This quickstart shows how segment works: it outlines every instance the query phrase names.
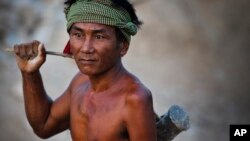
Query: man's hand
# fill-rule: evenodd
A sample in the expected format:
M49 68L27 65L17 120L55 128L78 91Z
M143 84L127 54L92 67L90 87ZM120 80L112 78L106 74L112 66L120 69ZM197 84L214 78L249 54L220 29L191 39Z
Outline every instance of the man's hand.
M43 44L38 41L34 41L32 42L23 44L19 44L14 46L14 50L16 55L16 59L19 69L23 72L28 73L32 73L38 71L42 64L45 62L46 58L46 52L44 47Z

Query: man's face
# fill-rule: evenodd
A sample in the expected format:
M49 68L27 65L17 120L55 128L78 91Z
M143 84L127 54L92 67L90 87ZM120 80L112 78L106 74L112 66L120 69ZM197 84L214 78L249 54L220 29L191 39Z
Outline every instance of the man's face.
M76 63L81 72L88 75L95 75L106 71L113 67L116 63L120 61L122 55L123 55L121 50L123 44L117 40L115 28L110 26L100 24L90 23L75 23L72 27L70 31L70 41L71 51L73 54L75 58Z

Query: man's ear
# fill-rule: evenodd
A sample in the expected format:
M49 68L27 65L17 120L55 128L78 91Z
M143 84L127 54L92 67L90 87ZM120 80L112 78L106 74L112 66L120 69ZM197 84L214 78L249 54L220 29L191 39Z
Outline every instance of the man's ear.
M120 44L120 55L123 56L127 53L129 47L129 43L126 41L122 41Z

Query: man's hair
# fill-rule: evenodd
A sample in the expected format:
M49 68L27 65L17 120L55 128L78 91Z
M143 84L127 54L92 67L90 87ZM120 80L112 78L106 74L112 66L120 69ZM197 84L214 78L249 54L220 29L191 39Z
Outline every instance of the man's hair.
M126 10L129 14L131 18L131 21L139 28L141 27L142 23L143 22L139 20L135 12L135 10L133 6L130 2L127 1L129 0L111 0L111 1L113 4L113 6L120 8L120 7ZM116 33L117 37L119 41L123 41L126 40L126 39L120 30L117 30L119 28L116 28ZM70 8L72 4L76 2L76 0L66 0L64 3L67 8Z

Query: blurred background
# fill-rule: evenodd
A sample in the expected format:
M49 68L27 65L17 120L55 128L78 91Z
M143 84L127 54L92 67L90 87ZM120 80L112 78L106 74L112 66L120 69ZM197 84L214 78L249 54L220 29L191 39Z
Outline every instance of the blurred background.
M250 106L250 45L250 1L244 0L133 0L138 15L144 23L143 27L139 32L132 40L128 54L122 59L128 70L138 76L153 93L155 111L160 115L167 111L170 106L174 104L180 105L188 112L190 117L191 127L188 131L181 133L173 141L229 141L229 124L250 124L250 114L249 110ZM3 52L2 49L6 47L13 47L15 43L29 42L35 39L43 42L47 50L62 52L68 38L66 30L66 24L63 12L63 0L0 0L0 107L0 141L40 141L42 140L35 136L26 119L24 109L21 78L20 73L16 65L14 55L10 53ZM66 88L73 76L78 71L73 60L59 57L48 56L46 62L41 69L45 87L49 95L54 99L59 96ZM69 130L47 140L49 141L67 141L71 140Z

